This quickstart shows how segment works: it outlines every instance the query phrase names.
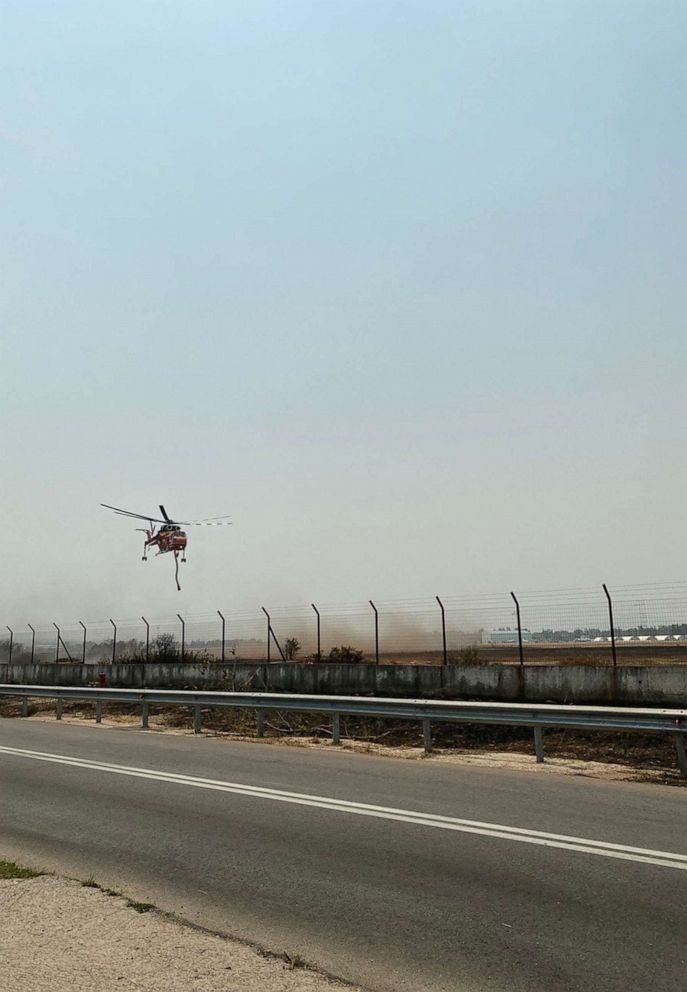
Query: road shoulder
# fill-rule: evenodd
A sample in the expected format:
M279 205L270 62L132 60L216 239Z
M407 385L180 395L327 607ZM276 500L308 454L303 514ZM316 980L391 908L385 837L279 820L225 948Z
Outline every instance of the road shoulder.
M306 967L295 951L277 957L233 939L205 931L144 904L131 902L123 896L100 888L92 883L46 875L33 878L3 878L0 882L0 914L4 922L0 932L0 955L9 986L18 992L38 992L49 988L58 992L118 992L130 988L145 992L339 992L356 992L355 988Z

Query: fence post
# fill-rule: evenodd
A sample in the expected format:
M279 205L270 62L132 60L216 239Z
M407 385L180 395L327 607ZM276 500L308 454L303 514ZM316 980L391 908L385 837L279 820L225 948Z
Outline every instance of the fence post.
M147 700L143 700L141 707L141 725L143 729L148 729L149 725L149 704Z
M316 656L318 664L322 660L321 655L321 625L320 614L317 608L314 603L311 605L316 615L317 639L317 654Z
M35 646L35 634L36 634L35 630L31 624L27 624L28 628L31 630L32 634L31 657L31 664L33 665L34 660Z
M57 624L53 621L53 625L57 631L56 652L56 663L59 662L59 653L60 643L61 643L70 662L74 662L65 643L61 637L61 633L60 629Z
M284 652L281 647L280 643L275 633L273 628L270 628L271 635L274 642L277 647L282 661L286 661L286 658Z
M221 650L221 662L224 663L225 661L225 619L222 613L218 610L216 611L221 619L222 627Z
M8 663L10 666L12 662L13 642L13 632L11 628L8 625L7 628L10 634L8 658Z
M536 761L538 763L544 763L544 749L542 727L534 727L534 737Z
M267 619L267 663L270 664L271 662L271 624L270 617L267 611L263 606L261 608Z
M271 660L271 640L273 639L281 657L282 661L286 660L284 653L271 625L271 621L270 616L264 607L261 607L267 618L267 663L269 664Z
M201 705L194 705L194 734L198 735L201 731Z
M442 631L443 657L443 664L444 666L448 665L446 631L445 612L443 604L439 596L437 594L436 599L441 611Z
M181 638L181 664L184 665L185 645L185 622L181 615L177 614L177 616L181 623L181 631L182 629Z
M609 618L611 637L612 650L613 668L617 668L616 642L612 602L611 596L605 583L603 583L603 588L608 602Z
M518 632L519 656L519 663L521 670L524 666L524 657L522 637L521 618L519 602L513 591L510 594L516 606L516 612Z
M82 665L85 664L86 649L86 645L87 629L83 622L79 621L80 626L83 628L83 633L82 656Z
M112 624L114 632L113 635L113 644L112 659L112 663L114 666L116 658L116 645L117 629L116 625L112 619L110 619L110 623Z
M378 612L376 607L374 603L369 599L369 603L372 608L374 612L375 640L375 664L379 666L379 642L378 619Z
M337 711L332 714L332 744L340 744L340 715Z
M149 660L149 650L150 630L150 626L148 622L144 616L141 617L146 627L146 647L145 652L146 664Z

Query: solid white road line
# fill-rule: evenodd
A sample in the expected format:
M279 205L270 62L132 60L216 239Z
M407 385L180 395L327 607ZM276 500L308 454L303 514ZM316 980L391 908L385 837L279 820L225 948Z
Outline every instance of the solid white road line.
M148 779L174 785L180 785L323 809L332 811L366 816L549 847L682 870L687 870L687 855L621 845L577 837L395 808L384 807L331 798L291 792L135 767L95 761L50 753L0 746L0 753L89 770Z

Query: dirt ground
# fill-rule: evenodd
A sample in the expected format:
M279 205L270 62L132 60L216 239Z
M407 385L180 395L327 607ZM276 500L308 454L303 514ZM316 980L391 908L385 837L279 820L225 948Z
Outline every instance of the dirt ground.
M523 644L525 665L592 666L612 667L612 652L610 643L583 642L579 643L536 643ZM661 642L630 644L620 641L617 646L617 663L619 667L638 666L687 665L687 643ZM479 643L448 651L448 664L516 665L520 662L518 644L495 644ZM442 651L419 651L384 652L380 656L381 664L404 665L441 665L443 661ZM364 659L368 664L375 661L374 656L367 654Z
M238 941L198 929L140 903L130 903L125 897L69 879L46 876L25 879L9 878L0 880L0 961L0 989L15 992L121 992L130 988L145 992L357 992L354 988L308 968L297 956L268 954Z

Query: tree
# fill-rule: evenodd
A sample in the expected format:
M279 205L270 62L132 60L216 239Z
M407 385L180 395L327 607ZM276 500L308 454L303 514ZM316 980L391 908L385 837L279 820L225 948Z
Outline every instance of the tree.
M287 661L294 661L301 648L301 644L297 638L289 638L285 641L284 648L284 656Z
M175 636L169 633L163 633L158 635L155 639L153 647L158 661L165 662L170 662L176 660L178 655Z

